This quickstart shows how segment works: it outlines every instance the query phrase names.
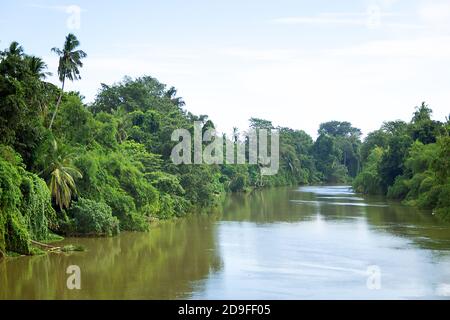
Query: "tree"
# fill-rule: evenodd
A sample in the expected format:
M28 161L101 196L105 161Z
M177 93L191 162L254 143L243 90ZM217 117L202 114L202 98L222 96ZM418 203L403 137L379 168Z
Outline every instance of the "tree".
M53 85L43 82L40 77L45 73L45 64L38 58L26 55L21 47L17 42L13 42L8 48L0 52L0 143L11 145L22 157L26 166L31 166L34 156L33 154L35 149L41 142L46 130L43 125L42 120L44 111L49 102L55 99L53 92Z
M253 118L253 117L249 119L250 127L254 129L264 129L269 130L273 129L273 127L272 122L267 120L258 118Z
M181 108L181 107L185 106L185 102L184 102L182 97L176 97L177 93L177 89L176 88L172 86L165 94L165 97L169 99L173 103L177 106Z
M384 150L380 146L375 146L371 151L369 155L366 160L363 170L358 174L354 180L353 184L353 188L358 192L369 194L380 194L382 193L380 176L378 172L378 168L382 158Z
M414 112L413 117L409 126L409 133L414 140L418 140L424 144L435 143L438 136L444 134L444 126L442 122L431 120L432 110L423 102L420 107L416 107L416 111Z
M365 139L364 142L361 147L361 163L365 163L369 156L375 148L379 147L383 149L387 147L389 137L388 133L383 130L379 129L369 133Z
M81 59L86 57L87 55L84 51L80 50L75 50L80 44L76 36L70 33L67 36L62 50L55 47L51 50L60 56L59 60L58 73L59 79L62 84L61 89L53 115L50 122L49 129L51 129L61 101L64 89L65 82L66 78L72 81L81 79L80 74L79 67L83 66Z
M432 108L431 110L425 102L422 102L421 106L420 107L416 107L416 110L413 115L412 122L417 122L431 120Z
M23 47L18 44L20 43L13 41L7 49L0 53L1 62L0 71L1 74L8 75L14 78L18 78L20 74L22 74L24 69L24 65L22 62L24 56Z
M33 56L26 56L25 60L31 73L36 77L40 79L44 79L48 76L53 75L49 72L43 71L47 69L47 65L41 58Z
M328 182L344 182L347 178L347 171L343 169L341 164L342 155L342 151L338 147L335 138L329 135L325 134L321 134L317 139L314 144L312 150L316 162L315 164L317 168L323 175L323 179Z
M393 136L388 143L388 147L386 151L383 155L379 167L379 173L381 180L381 184L384 191L387 191L388 187L392 185L397 177L404 173L404 162L408 154L409 149L413 142L409 136L405 135L398 136Z
M318 168L324 175L326 180L330 182L342 182L346 180L348 174L352 177L356 176L360 168L360 147L361 143L360 138L361 134L361 130L352 126L350 122L331 121L320 124L318 132L319 136L314 145L314 152L316 156L316 163Z
M81 172L72 164L74 156L71 154L59 149L56 140L53 140L52 147L52 151L49 156L49 162L47 172L51 175L48 184L52 197L61 210L65 208L69 208L73 195L77 193L75 178L82 178Z
M351 123L347 122L333 121L328 121L330 122L321 123L318 131L319 135L322 134L326 134L337 137L338 136L346 137L355 136L359 138L361 135L361 130L357 128L351 126Z

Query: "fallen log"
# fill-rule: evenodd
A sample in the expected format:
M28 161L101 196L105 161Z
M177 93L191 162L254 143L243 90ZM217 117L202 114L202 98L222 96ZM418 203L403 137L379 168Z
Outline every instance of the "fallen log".
M31 243L48 249L46 250L48 251L61 250L61 247L54 246L43 243L33 240L31 240Z

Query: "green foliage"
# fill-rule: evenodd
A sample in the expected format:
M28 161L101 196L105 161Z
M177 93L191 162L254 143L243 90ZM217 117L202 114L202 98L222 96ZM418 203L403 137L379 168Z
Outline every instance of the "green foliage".
M24 254L32 254L32 248L29 240L46 240L49 236L49 228L56 226L56 216L50 201L50 193L44 181L35 175L25 170L20 160L20 156L14 153L10 147L0 146L0 251L4 252L8 251L12 251Z
M342 150L338 147L337 142L335 137L330 136L326 134L321 134L317 139L314 145L313 150L314 156L316 160L316 166L319 171L323 175L323 180L328 182L335 183L345 182L347 179L347 168L341 163L342 155Z
M408 154L411 145L413 141L410 137L406 135L402 135L398 136L395 135L389 139L387 150L384 153L379 166L379 173L381 180L381 186L385 192L388 188L388 187L392 185L397 177L404 173L404 162Z
M111 152L103 154L102 149L94 149L83 154L75 161L76 165L82 173L83 177L78 184L79 195L82 197L105 203L111 207L113 215L119 218L121 222L126 220L128 226L133 219L127 217L137 210L137 204L131 193L136 196L140 196L139 203L149 196L145 194L147 185L142 173L137 170L129 160L120 154ZM136 185L129 185L136 182ZM122 225L121 229L126 229Z
M11 210L6 220L5 233L7 233L7 236L5 236L5 245L6 249L15 252L23 254L32 254L32 248L30 242L30 236L27 229L23 218L18 211Z
M239 192L244 191L246 187L248 184L248 178L246 175L242 174L238 174L234 176L230 182L229 187L230 191L233 192Z
M358 174L353 183L353 187L356 192L367 194L382 194L381 184L381 180L378 174L378 168L382 158L384 152L382 148L377 146L373 149L368 157L366 162L362 171Z
M442 185L440 189L440 190L437 203L435 210L436 214L446 221L450 221L450 185L448 182L446 185Z
M52 118L50 119L49 129L51 129L57 113L59 106L61 102L65 83L66 79L73 81L81 79L80 74L79 68L83 67L81 60L87 56L85 52L81 50L75 50L80 44L76 36L70 33L66 37L63 48L61 49L55 47L51 50L59 56L58 73L59 80L61 81L62 85Z
M434 143L425 145L417 139L411 147L408 157L405 161L405 166L413 175L415 174L424 172L430 168L432 163L434 163L438 158L439 146Z
M45 168L44 173L47 178L49 187L52 197L61 211L65 208L69 208L72 199L77 193L75 180L83 177L80 172L73 164L75 156L67 146L60 147L54 139L49 147L45 161Z
M316 161L316 167L322 173L324 181L335 183L347 182L351 177L355 177L358 173L360 169L360 147L361 143L360 139L361 133L360 129L351 126L349 122L330 121L321 124L318 131L319 135L313 147L313 151Z
M364 142L361 146L361 161L362 163L366 163L373 149L378 148L386 149L387 147L389 135L384 131L380 129L369 133L365 139Z
M26 165L30 166L33 160L33 151L39 144L45 134L45 128L42 122L42 117L46 114L47 106L53 97L52 92L53 86L43 82L30 66L29 60L37 58L24 55L22 47L14 41L9 48L0 52L0 144L9 145L13 147L16 152L20 153Z
M46 241L52 237L50 230L57 233L114 235L120 230L146 231L152 219L170 219L217 205L224 192L245 192L254 188L326 182L341 183L352 181L357 192L384 194L424 208L429 208L445 219L449 219L449 184L450 158L449 125L431 119L432 110L424 103L417 108L410 122L394 121L384 123L380 129L368 134L361 144L361 131L348 122L332 121L321 124L315 141L304 131L275 126L268 120L253 117L249 120L252 130L278 130L280 138L280 165L277 175L263 176L259 164L174 165L169 157L176 143L170 139L174 129L184 128L193 133L193 121L201 121L203 133L215 125L206 115L195 115L183 109L184 102L174 87L168 87L151 77L129 78L110 86L103 84L94 103L85 106L79 93L64 93L65 80L78 80L85 52L77 49L79 41L69 33L62 49L53 49L60 56L58 75L62 83L61 90L43 80L48 74L45 63L40 58L26 55L20 45L14 42L0 54L0 257L11 251L27 254L38 252L31 246L31 240ZM230 140L236 151L240 146L249 154L249 140L241 138L236 127Z
M436 178L440 184L444 184L448 183L448 180L450 176L450 137L447 132L446 136L439 137L437 143L438 147L437 156L431 163L431 168L436 174Z
M96 204L102 204L111 210L111 215L118 219L121 230L148 230L148 220L155 218L164 219L186 215L188 211L205 208L217 204L224 190L245 190L250 186L275 185L305 183L318 176L310 150L313 140L303 132L286 131L283 135L281 174L277 177L261 177L260 168L254 165L246 165L226 176L221 171L221 166L174 166L169 159L174 143L170 138L174 128L186 128L192 130L192 123L197 120L203 122L203 131L214 126L207 116L196 116L181 109L185 105L172 86L168 89L151 76L135 79L125 78L123 82L112 86L103 85L95 102L89 106L83 105L79 94L63 92L65 79L74 80L79 79L79 70L84 53L76 49L79 43L75 36L69 34L62 49L53 49L60 57L58 72L62 85L61 90L44 85L45 65L41 60L25 56L20 46L14 44L3 53L0 67L6 99L1 99L4 122L0 121L0 131L5 133L3 142L17 150L26 160L26 165L47 180L50 191L45 188L40 178L22 170L16 174L24 181L19 185L20 193L8 186L12 193L22 195L15 206L25 213L24 217L19 216L9 224L18 231L22 219L30 238L45 240L48 235L48 228L61 233L109 233L106 209ZM4 158L18 166L22 162L12 149L4 152ZM272 128L270 121L254 119L254 126ZM57 217L51 206L50 198L57 210ZM51 132L44 127L50 121ZM50 118L48 109L54 111ZM26 108L38 105L32 110ZM57 98L56 107L52 104Z
M439 216L446 220L450 220L449 215L450 204L448 191L450 187L449 175L450 171L450 138L448 134L448 128L442 123L431 119L432 110L423 102L421 107L417 107L410 123L400 121L386 122L381 129L369 134L361 149L363 153L363 169L354 182L354 186L357 191L368 193L386 193L388 197L405 201L406 203L426 209L431 209ZM373 154L380 147L384 148L381 159ZM370 153L370 157L365 155Z
M165 172L159 171L155 171L150 173L146 174L146 177L155 188L160 192L168 194L177 195L181 195L185 194L185 192L181 185L178 177L174 175Z
M312 153L313 145L313 141L311 137L302 130L294 130L287 128L278 128L280 135L280 170L278 176L283 176L283 180L277 185L287 185L306 184L316 182L319 180L314 158Z
M438 136L444 133L443 126L441 122L437 121L433 121L431 118L432 110L423 102L421 106L416 108L410 125L408 129L411 136L413 140L417 140L424 144L435 143Z
M204 165L200 165L192 166L184 165L180 167L181 178L180 176L180 183L186 193L186 198L190 203L198 208L202 208L214 206L220 198L220 195L224 188L219 179L220 178L220 174L214 166Z
M20 219L20 213L18 209L21 199L20 184L20 176L17 167L13 164L0 157L0 251L4 253L8 250L20 249L20 252L29 253L29 244L28 239L19 244L22 248L14 244L11 238L19 237L28 238L28 234L25 229L19 230L21 234L11 233L17 230L11 226L15 222Z
M61 104L60 110L60 114L56 121L56 130L54 130L55 134L67 143L71 145L88 145L94 142L94 135L97 133L95 129L96 125L93 115L82 103L79 97L75 95L66 95L65 98Z
M321 123L318 131L319 135L327 135L337 137L348 137L355 136L360 137L361 135L361 130L357 128L351 126L351 123L348 122L330 121L331 122Z
M28 227L28 231L32 239L42 241L50 238L50 234L49 229L56 230L58 226L56 214L51 203L51 194L45 182L35 174L24 171L22 175L21 192L23 197L20 210L24 218L25 223Z
M274 128L272 122L270 121L258 118L251 118L249 119L250 125L250 127L256 129L264 129L269 130Z
M395 199L404 199L409 192L410 190L408 184L408 180L401 176L398 176L395 180L394 184L393 185L388 187L388 191L387 194L388 198Z
M112 216L112 210L107 204L83 198L79 198L71 207L68 213L71 220L68 230L69 234L73 233L77 234L92 235L102 235L111 236L119 233L119 221L116 217Z

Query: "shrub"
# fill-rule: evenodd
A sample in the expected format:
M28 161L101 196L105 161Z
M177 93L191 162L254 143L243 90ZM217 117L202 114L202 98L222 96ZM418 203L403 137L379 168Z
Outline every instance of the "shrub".
M412 178L405 182L409 189L409 191L406 197L406 199L414 199L418 198L421 186L422 186L422 182L428 177L426 173L416 173Z
M20 208L31 237L36 240L45 240L49 238L49 228L55 229L57 228L56 215L55 211L52 207L51 200L51 194L45 182L40 178L34 174L27 172L23 169L21 186L20 186L23 197Z
M404 199L410 190L408 186L408 180L401 176L400 176L395 179L395 180L394 184L388 188L387 197L393 199Z
M132 211L121 217L120 222L120 229L122 230L133 231L141 231L141 232L150 230L149 229L149 224L146 217L139 213L135 212Z
M439 194L437 204L436 211L437 215L441 217L442 219L446 221L450 221L450 185L448 182L447 184L442 186Z
M111 207L104 203L82 198L73 204L69 211L69 217L71 217L72 230L69 231L79 234L87 234L113 236L119 233L119 222L117 218L112 216L112 212Z
M417 204L419 208L426 209L434 209L439 199L439 196L441 192L441 186L432 186L429 191L421 194L420 195L417 201Z
M0 145L0 251L4 255L6 251L11 251L23 254L33 254L30 239L41 240L46 240L49 236L49 226L55 225L56 217L55 213L51 206L50 193L44 181L35 175L25 170L22 165L20 157L11 149Z
M229 187L230 191L235 192L244 191L244 190L248 183L247 177L245 175L241 174L237 174L231 181L229 185Z

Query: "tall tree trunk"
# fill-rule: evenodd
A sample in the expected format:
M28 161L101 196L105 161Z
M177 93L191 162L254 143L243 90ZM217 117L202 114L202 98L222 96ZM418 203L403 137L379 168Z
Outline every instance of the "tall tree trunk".
M62 84L60 95L59 95L55 109L50 123L49 128L51 130L54 120L58 110L59 106L61 102L62 97L64 89L65 81L65 79L63 79Z

